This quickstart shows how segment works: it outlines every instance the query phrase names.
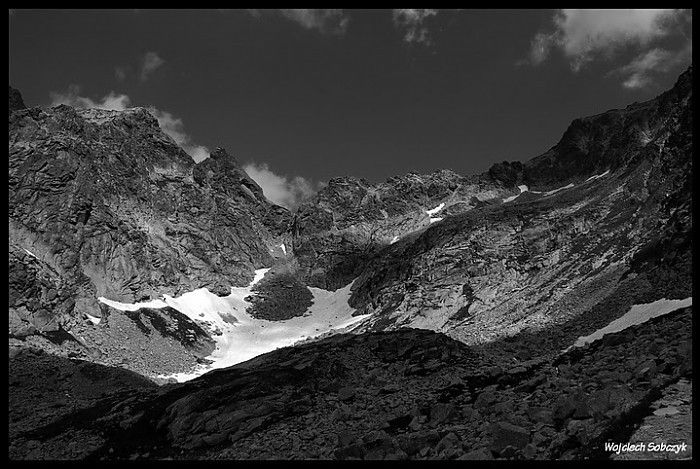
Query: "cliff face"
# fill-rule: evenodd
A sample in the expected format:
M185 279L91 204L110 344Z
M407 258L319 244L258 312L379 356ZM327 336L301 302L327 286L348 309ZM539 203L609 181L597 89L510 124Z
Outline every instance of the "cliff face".
M9 164L10 313L18 326L16 331L73 324L89 315L99 318L103 310L97 302L99 296L126 303L156 298L163 294L177 295L203 286L218 294L228 294L231 286L248 284L255 270L272 264L271 252L291 216L286 209L271 204L234 158L220 148L198 165L159 128L157 120L144 109L137 108L124 111L78 110L63 105L52 108L19 109L10 99ZM54 303L66 299L58 309Z

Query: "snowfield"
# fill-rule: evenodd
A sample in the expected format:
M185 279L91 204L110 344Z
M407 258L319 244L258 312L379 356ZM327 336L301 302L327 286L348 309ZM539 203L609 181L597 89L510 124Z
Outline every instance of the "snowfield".
M179 382L191 380L209 371L234 365L279 348L292 345L298 341L332 331L344 330L359 323L370 315L352 316L355 310L348 305L352 283L334 292L308 287L313 296L313 304L303 316L281 321L271 321L254 318L247 314L246 309L250 304L244 298L254 294L251 290L252 286L263 278L269 269L257 270L254 279L248 287L232 287L230 296L219 297L205 289L199 289L175 298L165 295L163 301L157 300L146 303L124 304L101 298L102 302L117 309L133 311L146 305L151 308L169 306L188 316L212 332L212 337L216 344L216 350L206 359L213 360L212 364L200 366L192 372L161 376L163 378L173 378Z
M575 343L564 351L568 351L573 347L581 347L603 337L604 335L621 331L632 326L643 323L655 317L667 314L678 309L687 307L692 305L692 296L683 300L673 300L661 299L649 304L633 305L627 313L604 327L585 337L579 337Z

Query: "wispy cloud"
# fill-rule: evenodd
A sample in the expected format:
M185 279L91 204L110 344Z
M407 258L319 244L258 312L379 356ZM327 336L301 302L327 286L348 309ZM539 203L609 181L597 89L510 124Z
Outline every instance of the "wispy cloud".
M683 11L677 10L662 9L658 10L559 10L553 15L554 30L540 32L531 40L530 55L530 63L537 65L545 61L553 49L559 49L569 62L573 71L578 71L588 63L598 58L608 59L627 46L648 46L652 41L676 33L675 24Z
M342 35L345 33L349 23L349 18L342 9L255 9L251 10L247 10L247 12L254 17L259 19L264 14L280 15L287 19L292 21L307 29L320 31L323 34Z
M140 79L145 82L151 74L166 62L155 52L147 52L142 59L141 64Z
M51 106L65 104L78 109L87 109L91 108L121 111L132 107L131 100L127 95L111 91L101 99L95 100L88 97L80 96L80 85L71 85L66 93L50 92ZM207 147L194 143L190 135L185 132L183 120L169 112L160 110L150 105L148 109L157 120L162 130L168 135L186 152L197 162L201 161L209 156L209 151Z
M434 9L393 9L392 16L395 27L403 34L403 39L408 43L416 43L426 45L431 44L432 40L428 27L424 24L427 18L437 15L438 11Z
M296 209L300 204L307 200L317 192L323 186L302 177L298 176L292 178L274 173L269 168L267 164L248 163L243 167L246 172L263 190L264 195L272 202L292 210Z
M121 111L127 109L131 106L130 98L124 94L117 94L113 91L111 91L101 99L96 101L90 98L78 95L81 90L79 85L70 85L66 93L50 92L51 102L51 106L55 106L61 104L65 104L78 109L87 109L92 108Z
M626 89L638 89L648 87L654 83L655 76L659 74L671 71L677 67L689 64L692 60L692 43L690 42L681 51L673 51L659 48L655 48L638 56L628 64L612 72L626 77L622 85Z

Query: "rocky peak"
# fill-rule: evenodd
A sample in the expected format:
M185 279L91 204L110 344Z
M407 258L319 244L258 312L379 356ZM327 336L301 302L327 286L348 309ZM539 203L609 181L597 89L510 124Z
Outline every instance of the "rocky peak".
M276 236L281 236L287 228L291 220L292 215L286 208L275 205L266 198L262 189L246 172L236 157L230 154L223 147L218 147L211 154L210 158L206 158L194 166L193 175L195 181L214 195L225 196L237 201L240 208L246 210L253 215L254 222L263 224L262 232L268 231Z
M20 92L16 89L9 85L9 114L16 110L27 109L24 103Z
M634 164L638 158L652 158L658 154L658 146L662 147L669 134L669 123L678 122L682 114L691 106L692 90L692 65L679 78L672 89L644 103L635 103L623 109L613 109L597 115L576 119L571 123L558 143L547 152L525 163L522 181L532 189L548 190L564 186L573 182L579 182L609 169L613 171Z
M217 147L212 153L211 151L210 157L214 159L219 159L228 160L230 159L235 161L235 158L227 152L225 148L221 147Z

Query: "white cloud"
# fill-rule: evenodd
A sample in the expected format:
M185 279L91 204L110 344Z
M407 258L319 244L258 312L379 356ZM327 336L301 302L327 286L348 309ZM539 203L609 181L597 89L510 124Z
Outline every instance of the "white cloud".
M65 104L78 109L85 109L92 108L121 111L131 107L130 99L127 95L121 94L117 94L111 91L99 101L95 101L90 98L79 96L80 88L78 85L70 85L67 93L64 94L55 92L50 92L51 102L51 106L55 106L61 104Z
M289 177L276 174L269 169L268 165L264 163L260 165L253 163L248 163L243 167L246 172L263 190L264 195L272 202L292 210L296 209L299 205L311 197L321 188L320 184L314 183L304 178L298 176L290 179Z
M531 63L538 64L544 61L553 47L559 49L570 62L572 70L577 71L597 57L610 58L626 46L646 46L654 40L676 33L676 20L680 17L682 10L665 10L560 10L555 13L553 19L555 30L550 32L541 32L536 35L531 44L530 57Z
M247 12L258 20L264 14L278 14L300 25L306 29L314 29L324 34L330 34L343 35L345 32L349 23L349 19L342 9L282 9L272 10L248 9Z
M181 147L192 157L195 162L199 162L209 157L210 152L207 147L195 144L190 137L185 131L182 119L176 117L169 112L160 110L151 106L148 108L152 115L157 119L162 130L167 134L174 139L177 144Z
M111 91L99 101L79 95L81 88L77 85L71 85L66 93L51 92L51 106L65 104L78 109L88 109L92 108L110 110L122 111L131 107L131 101L129 96ZM201 161L209 156L209 151L207 147L195 144L185 131L182 119L176 117L171 113L151 106L147 108L157 120L163 132L170 136L175 142L197 162Z
M437 14L437 10L433 9L394 9L392 13L394 25L403 32L404 40L409 43L417 43L429 45L431 41L428 28L424 25L426 18Z
M613 72L627 77L621 85L628 89L636 89L648 87L654 82L654 75L670 71L676 67L687 65L692 61L692 43L689 42L684 49L678 52L671 51L666 49L656 48L639 55L627 65L620 68Z
M164 64L166 62L154 52L147 52L143 58L141 68L140 77L142 81L146 81L151 73Z

